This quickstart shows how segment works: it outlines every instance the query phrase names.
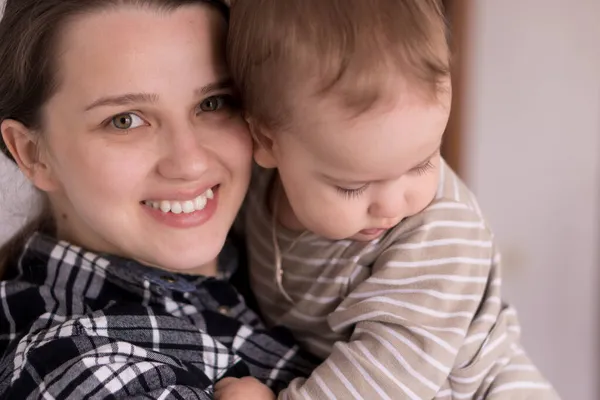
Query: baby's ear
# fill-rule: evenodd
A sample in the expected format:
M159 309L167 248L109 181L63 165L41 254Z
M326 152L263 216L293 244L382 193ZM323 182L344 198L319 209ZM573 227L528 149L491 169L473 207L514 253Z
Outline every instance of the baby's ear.
M274 140L272 132L251 118L246 118L254 144L254 159L257 164L266 169L276 168L278 163L274 153Z

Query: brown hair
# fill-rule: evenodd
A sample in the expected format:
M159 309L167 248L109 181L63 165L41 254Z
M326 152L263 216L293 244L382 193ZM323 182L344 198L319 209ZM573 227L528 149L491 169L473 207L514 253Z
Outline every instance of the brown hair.
M242 102L247 114L260 124L270 128L282 128L292 118L289 97L298 90L315 89L310 95L321 95L334 92L351 111L360 112L367 110L382 97L392 73L401 76L409 85L422 90L425 95L436 95L442 87L440 83L450 76L450 64L448 42L448 31L441 2L436 0L235 0L231 8L227 55L232 77L240 93Z
M168 11L187 5L203 3L215 6L227 19L229 10L225 3L219 0L6 0L4 15L0 22L0 89L0 123L6 119L15 119L33 131L43 131L43 123L41 115L42 106L49 100L58 86L55 61L58 33L67 22L78 15L121 5L149 6ZM50 233L54 230L51 214L46 201L39 214L28 223L0 248L0 278L7 262L18 256L28 238L35 232L40 230ZM0 152L14 161L3 140L0 135Z

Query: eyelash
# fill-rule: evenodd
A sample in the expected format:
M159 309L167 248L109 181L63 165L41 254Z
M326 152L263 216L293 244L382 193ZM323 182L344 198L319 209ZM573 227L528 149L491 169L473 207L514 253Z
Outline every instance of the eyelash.
M336 187L336 190L343 196L347 199L353 199L359 197L366 191L369 186L369 184L367 184L357 189L348 189L340 187Z
M343 196L347 199L354 199L359 197L369 188L369 183L357 189L348 189L340 187L336 187L336 190ZM430 159L426 163L415 168L411 171L421 176L425 174L429 171L434 168L433 164Z
M426 163L419 166L413 169L411 172L413 172L420 176L425 174L429 171L434 168L434 166L430 159L429 161L426 162Z

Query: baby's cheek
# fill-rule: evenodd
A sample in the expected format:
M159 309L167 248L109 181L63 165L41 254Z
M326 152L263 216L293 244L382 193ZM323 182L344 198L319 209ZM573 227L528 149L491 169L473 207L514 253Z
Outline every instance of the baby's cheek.
M331 218L335 215L336 211L335 207L331 207L331 203L327 197L321 196L317 194L313 194L307 193L304 203L304 207L307 219L310 219L312 223L317 223L322 222Z
M419 191L418 189L412 192L408 199L410 214L411 215L417 214L423 210L434 200L437 190L438 183L436 179L432 179L428 181L426 186L422 186Z
M356 233L356 231L364 228L359 223L361 216L365 213L357 209L356 205L351 203L356 200L346 200L341 198L335 201L323 202L318 208L318 217L315 223L321 225L323 232L327 232L327 236L331 238L343 239Z

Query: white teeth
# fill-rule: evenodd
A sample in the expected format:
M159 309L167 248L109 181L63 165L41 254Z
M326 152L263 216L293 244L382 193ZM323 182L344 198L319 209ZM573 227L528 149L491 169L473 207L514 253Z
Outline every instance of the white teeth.
M174 201L176 202L171 202L171 212L175 214L180 214L183 210L182 204L180 202Z
M195 211L195 206L193 201L185 201L182 205L182 211L185 213L190 213Z
M165 213L170 211L171 209L171 205L169 201L164 200L160 202L160 207L161 211Z
M215 198L212 189L208 189L205 193L192 200L182 201L171 201L167 200L157 201L145 201L144 203L152 208L159 209L164 213L171 212L175 214L187 213L191 213L202 210L206 207L208 200Z
M193 207L195 207L195 209L200 210L204 209L207 203L207 197L203 196L199 196L194 200Z

